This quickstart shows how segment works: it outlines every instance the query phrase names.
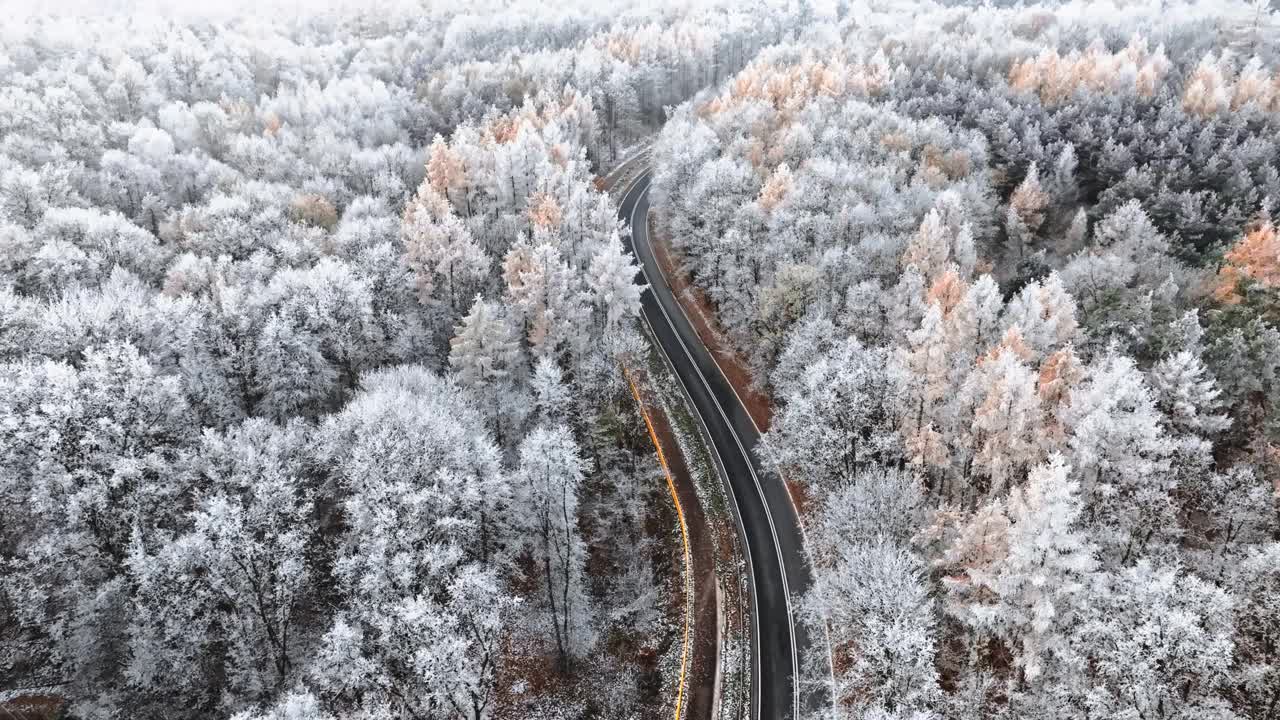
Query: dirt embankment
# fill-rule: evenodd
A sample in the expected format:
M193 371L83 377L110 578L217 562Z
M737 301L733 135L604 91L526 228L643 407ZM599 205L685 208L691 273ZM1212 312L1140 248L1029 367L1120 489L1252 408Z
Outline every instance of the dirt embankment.
M699 720L711 718L714 711L716 670L719 664L717 633L719 616L715 555L711 527L693 482L690 463L686 458L662 403L656 398L647 373L641 369L629 373L636 396L663 465L677 509L681 516L688 560L686 590L688 601L686 655L683 665L684 688L678 701L683 704L683 717Z
M683 264L668 235L651 218L649 234L655 257L673 292L700 338L739 396L761 433L769 429L772 417L771 397L758 389L746 362L730 344L704 291L693 283L686 273L681 270Z

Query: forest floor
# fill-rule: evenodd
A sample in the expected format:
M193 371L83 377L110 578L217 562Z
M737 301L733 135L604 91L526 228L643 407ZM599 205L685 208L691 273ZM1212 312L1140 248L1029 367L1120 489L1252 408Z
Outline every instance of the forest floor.
M65 701L60 697L54 694L44 694L37 692L31 691L20 694L14 694L10 697L0 694L0 720L51 720L60 716L65 707Z
M686 568L687 633L681 671L683 687L676 687L674 701L683 705L680 716L696 720L710 719L715 709L716 672L719 662L717 641L719 616L716 567L712 530L694 484L690 464L686 458L671 421L648 372L642 369L630 374L640 410L644 415L669 482L672 495L683 524L688 564Z
M718 702L712 709L717 720L746 718L751 692L750 651L750 597L746 562L741 547L736 518L724 484L701 432L689 409L689 404L671 370L655 350L651 355L649 364L650 386L664 411L664 419L683 456L687 471L687 481L680 484L686 496L692 492L705 519L708 540L714 563L713 576L699 578L714 585L717 593L716 624L719 671L717 694Z

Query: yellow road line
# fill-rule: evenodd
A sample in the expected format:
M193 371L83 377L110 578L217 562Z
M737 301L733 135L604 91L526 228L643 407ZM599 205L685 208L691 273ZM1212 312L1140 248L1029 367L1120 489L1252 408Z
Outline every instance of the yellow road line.
M638 389L630 374L624 369L624 376L627 380L652 440L665 475L670 493L677 511L681 531L684 550L685 576L684 590L685 600L685 615L683 644L680 673L674 716L674 720L680 720L682 708L683 695L686 679L689 645L691 604L689 597L691 566L691 555L685 518L664 453L656 435L652 422L639 395Z

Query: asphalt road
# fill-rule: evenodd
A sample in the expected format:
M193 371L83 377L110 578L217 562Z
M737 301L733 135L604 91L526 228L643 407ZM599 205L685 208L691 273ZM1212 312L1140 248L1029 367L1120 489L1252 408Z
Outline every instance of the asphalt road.
M796 669L811 647L807 633L794 622L792 602L809 584L810 579L799 521L781 478L761 466L754 451L759 439L759 431L681 309L657 265L648 238L649 178L647 171L625 192L620 205L619 216L631 226L630 246L642 268L639 279L649 285L641 297L643 313L682 385L711 441L735 503L745 541L753 600L753 717L762 720L796 719L801 695L796 683ZM814 707L819 699L807 696L805 706Z

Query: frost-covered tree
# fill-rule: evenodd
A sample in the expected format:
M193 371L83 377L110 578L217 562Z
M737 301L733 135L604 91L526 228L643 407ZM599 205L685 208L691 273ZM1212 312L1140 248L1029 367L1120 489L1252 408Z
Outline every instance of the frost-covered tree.
M469 386L479 386L501 380L509 375L519 356L517 341L500 306L476 296L471 308L462 321L453 340L449 360L460 382Z
M979 530L962 532L961 537L982 537L988 535L992 516L1005 515L996 554L978 565L962 564L963 576L944 581L951 596L951 610L978 632L995 636L1015 646L1015 662L1024 683L1037 684L1043 674L1051 682L1061 682L1067 636L1084 608L1083 599L1091 576L1097 566L1092 546L1078 524L1082 509L1077 482L1069 479L1070 469L1058 455L1030 472L1025 488L1013 488L1006 507L980 512L975 519ZM959 546L948 551L948 556L958 559L968 553Z
M937 627L922 557L909 546L909 539L922 518L923 496L919 481L908 474L876 467L860 471L849 483L827 496L811 532L815 557L815 581L800 611L814 627L828 626L837 653L836 702L851 707L856 714L878 706L903 710L928 711L940 699L939 678L934 664Z
M1000 347L993 357L981 361L967 379L962 393L973 408L972 419L973 473L986 476L988 494L1001 493L1041 458L1043 451L1043 428L1035 375L1012 348Z
M537 426L521 443L518 476L520 503L529 535L529 551L539 569L539 582L545 603L543 615L552 627L551 635L561 671L568 672L573 664L594 642L594 631L589 597L585 593L584 576L585 546L577 525L579 508L578 494L585 470L579 448L565 426Z
M893 390L888 373L886 353L865 346L851 338L816 357L806 357L807 365L799 377L789 379L795 388L786 397L787 404L763 441L763 451L770 461L816 487L831 488L852 478L858 469L892 453L897 443L891 415L891 397Z
M607 331L611 331L625 318L635 315L639 310L641 286L634 284L639 269L623 251L621 240L615 233L591 261L587 282Z
M762 52L730 82L672 111L651 152L658 161L651 194L657 243L669 242L676 261L709 304L724 343L742 355L777 407L762 449L812 500L806 518L822 600L809 605L842 618L830 626L838 656L834 718L933 712L950 717L1254 717L1272 695L1258 689L1270 672L1269 654L1214 605L1256 595L1228 579L1247 562L1260 562L1274 525L1277 347L1273 220L1280 177L1274 138L1276 57L1255 35L1275 14L1254 3L1192 3L1172 17L1165 5L1144 2L1114 14L1061 6L836 8L837 25ZM1003 576L1019 629L970 622L948 589L935 650L944 696L924 709L899 707L874 695L885 670L857 652L840 658L841 642L855 648L865 618L843 613L826 571L840 562L828 549L842 547L867 573L918 552L945 587L973 576L996 578L1018 543L1018 572ZM847 543L813 531L874 463L918 471L928 505L910 534L872 560L846 512ZM1155 633L1120 655L1175 637L1186 622L1205 641L1204 684L1144 676L1112 683L1099 670L1128 632ZM867 457L857 410L841 408L842 380L832 361L850 340L885 361L893 441ZM1133 622L1086 649L1085 627L1143 596L1132 584L1173 585L1197 611L1169 607L1178 618ZM993 579L967 600L996 605ZM1206 36L1204 26L1231 28L1225 35ZM861 599L861 590L846 579L846 596ZM1062 572L1037 577L1040 561Z
M337 9L299 22L265 7L248 23L214 7L147 19L124 7L80 17L32 9L7 23L0 78L0 616L6 687L57 685L77 716L391 717L644 716L658 707L649 652L665 631L654 572L670 539L646 520L650 492L619 367L645 348L632 323L640 291L602 175L651 141L653 236L692 282L724 349L740 352L775 412L763 449L800 487L816 589L801 605L834 639L835 717L1275 718L1275 466L1280 417L1276 207L1280 192L1280 56L1265 39L1278 17L1259 2L984 5L938 3L593 6L573 0L463 9L439 3ZM1081 580L1063 546L1083 532L1096 547L1097 569ZM573 512L540 524L536 501L572 485ZM1000 607L1000 627L973 622L962 606ZM993 577L978 598L952 592L953 582ZM572 656L571 674L537 671ZM541 487L527 476L554 455Z
M554 357L581 340L580 322L584 314L581 294L578 288L578 279L553 245L546 242L533 246L522 240L513 245L504 262L504 274L510 304L523 318L527 343L535 357Z
M182 668L180 686L208 704L234 698L233 704L267 698L294 679L301 660L299 636L308 633L302 617L319 588L313 569L317 539L311 520L314 509L314 489L307 480L306 436L310 428L299 423L282 429L260 420L250 420L224 435L206 435L198 453L197 501L188 519L189 530L176 536L132 539L127 562L136 587L136 608L129 624L131 659L128 670L131 681L154 694L174 692L173 669ZM207 669L216 657L231 695L218 698L218 678Z
M1178 435L1195 435L1206 440L1230 426L1230 420L1221 413L1217 413L1219 392L1214 380L1198 357L1192 351L1184 350L1159 361L1151 370L1150 381L1157 405L1166 418L1169 425Z
M320 437L321 454L347 492L343 507L345 530L334 561L334 574L345 599L323 639L312 671L318 691L338 706L373 712L424 714L462 704L470 718L474 709L483 714L494 683L496 631L514 601L492 575L514 556L511 528L512 490L480 415L463 390L421 368L410 367L378 372L364 381L363 390L343 411L326 422Z
M4 367L0 405L5 438L0 459L4 481L3 538L15 620L48 638L50 661L71 679L72 698L90 712L111 712L126 687L131 584L127 572L132 546L141 539L154 538L172 525L186 493L180 450L191 440L194 424L177 379L159 372L131 344L117 343L86 351L78 367L52 361L16 363Z
M1066 702L1084 702L1097 717L1114 718L1145 714L1173 718L1236 718L1222 694L1231 670L1234 643L1231 630L1235 603L1227 592L1175 567L1159 567L1144 559L1132 567L1098 576L1090 589L1089 617L1078 625L1071 644L1077 667L1088 668L1088 675L1063 688Z
M484 249L472 238L469 228L455 214L445 199L438 195L431 184L424 182L417 195L406 207L402 231L407 263L414 271L420 301L441 303L456 313L477 283L487 277L491 261Z
M263 325L255 350L254 362L256 383L255 391L260 397L258 406L263 414L279 420L285 420L299 414L313 414L324 406L330 395L338 374L337 369L326 359L320 345L321 339L306 331L302 322L287 315L275 314Z
M1144 377L1131 360L1112 351L1086 368L1086 379L1071 393L1069 405L1062 410L1062 420L1069 436L1070 460L1079 475L1085 504L1084 518L1105 553L1123 563L1129 563L1150 544L1167 541L1178 533L1172 494L1177 482L1168 465L1173 446L1162 426L1162 417Z

